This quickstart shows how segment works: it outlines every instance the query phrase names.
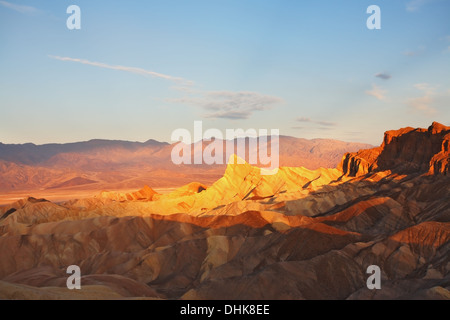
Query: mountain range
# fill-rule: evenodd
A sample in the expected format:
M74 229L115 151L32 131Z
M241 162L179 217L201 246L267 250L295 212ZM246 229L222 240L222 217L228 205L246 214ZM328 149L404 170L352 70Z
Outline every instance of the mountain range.
M211 184L222 176L227 165L174 165L171 160L171 154L174 144L170 144L153 140L149 140L143 143L126 141L92 140L85 142L38 145L28 143L16 145L0 143L0 191L6 192L23 191L63 189L116 190L138 188L146 184L156 188L179 187L192 181L200 181L206 184ZM322 139L309 140L284 136L280 136L280 166L303 166L310 169L315 169L321 167L335 167L340 161L343 153L349 151L355 151L372 146L365 144ZM210 142L203 142L203 149ZM222 141L224 151L226 142ZM237 145L236 139L232 142ZM248 146L246 150L248 156Z

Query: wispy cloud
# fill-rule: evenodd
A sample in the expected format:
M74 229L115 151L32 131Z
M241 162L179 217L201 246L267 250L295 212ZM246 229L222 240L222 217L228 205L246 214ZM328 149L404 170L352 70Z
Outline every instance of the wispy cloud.
M321 126L330 127L335 126L338 124L334 122L324 121L319 121L313 120L309 118L305 117L298 117L296 120L296 121L306 123L310 123L317 124Z
M248 119L252 115L252 111L248 110L244 111L223 110L225 111L219 111L212 113L204 115L205 118L218 119L220 118L225 119L235 120Z
M324 126L336 126L337 124L333 122L321 121L316 121L317 124Z
M388 80L392 78L393 77L389 74L385 72L381 73L379 73L375 74L375 77L385 80Z
M366 94L374 97L378 99L379 100L385 100L386 96L385 95L387 91L379 87L375 84L374 85L373 83L372 88L373 89L365 91Z
M425 46L420 46L416 49L418 50L407 50L401 53L405 56L410 57L420 56L425 52L426 48Z
M181 103L196 106L208 111L203 116L206 118L221 118L234 120L243 119L247 119L256 111L266 110L279 103L283 102L283 99L254 92L211 91L207 92L199 90L193 87L194 82L185 79L147 70L141 68L117 65L111 65L100 62L95 62L84 59L48 55L50 58L62 61L74 62L97 67L102 68L123 71L139 75L155 77L171 81L177 83L171 88L177 91L184 93L186 97L172 99L165 100L169 102Z
M427 83L418 83L420 84L415 84L414 87L419 90L425 91L430 93L434 93L436 89L429 84Z
M409 12L413 12L417 11L423 6L434 1L435 0L411 0L413 1L409 1L406 5L406 10Z
M283 102L283 99L277 97L265 95L260 93L243 91L242 92L224 91L212 91L210 92L202 92L198 97L186 97L168 100L171 102L187 104L200 107L208 112L203 116L206 118L211 118L215 119L219 118L235 120L243 119L247 119L256 111L260 111L270 109L275 105Z
M435 115L437 111L432 105L434 101L434 97L436 93L436 89L428 84L426 83L421 83L413 86L417 89L423 92L424 94L423 96L409 99L407 103L413 110L413 111L422 113L423 115L430 116Z
M404 51L402 54L406 56L411 57L418 55L418 52L414 51L411 51L407 50L409 51Z
M75 62L96 67L108 69L123 71L139 75L145 76L149 76L163 79L179 83L185 85L191 85L194 83L185 79L151 71L140 68L117 65L111 65L99 62L93 62L88 60L75 58L55 56L49 55L50 58L62 61L66 61Z
M5 1L0 1L0 5L7 8L11 9L20 13L25 14L31 15L36 14L40 12L40 10L34 7L25 5L20 5L12 3Z

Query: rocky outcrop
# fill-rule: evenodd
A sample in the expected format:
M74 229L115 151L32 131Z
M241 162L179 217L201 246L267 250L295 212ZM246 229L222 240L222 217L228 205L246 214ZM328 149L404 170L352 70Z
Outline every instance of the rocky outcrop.
M354 177L361 176L374 171L377 169L377 160L382 150L381 147L371 149L361 150L355 153L346 153L337 169L341 170L346 176Z
M148 186L144 186L144 188L138 191L134 192L127 193L113 192L104 191L100 193L99 198L122 202L127 201L131 201L144 200L149 201L153 200L154 196L158 194L158 193Z
M441 174L446 175L450 172L450 153L449 149L450 133L450 128L434 121L433 124L427 129L420 128L416 129L410 127L386 132L381 146L376 148L345 154L339 168L346 175L352 177L364 175L372 172L389 170L393 172L402 174L415 173Z
M447 130L442 140L440 152L434 155L430 161L430 168L429 172L432 174L442 174L447 175L450 171L450 132ZM447 129L450 127L446 127Z

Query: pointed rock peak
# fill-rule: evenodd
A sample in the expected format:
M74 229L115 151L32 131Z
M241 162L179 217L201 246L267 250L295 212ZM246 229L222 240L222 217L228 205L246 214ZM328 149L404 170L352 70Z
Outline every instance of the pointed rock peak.
M243 159L235 154L228 159L227 166L224 177L231 179L237 183L249 175L256 176L260 176L260 169L249 164Z
M431 126L428 129L428 131L432 134L438 134L444 131L450 131L450 127L449 127L437 122L433 122Z
M29 197L25 200L30 203L31 203L35 204L33 203L49 202L51 202L47 200L42 198L38 199L37 199L33 197Z
M234 154L230 156L228 160L227 165L233 165L240 164L249 165L246 161L237 155L235 154Z
M131 199L136 200L134 199L140 200L145 199L150 200L152 199L154 195L159 194L147 185L145 185L141 190L128 194L127 195L127 199Z
M148 194L156 194L157 192L152 189L152 188L147 185L146 185L140 190L138 191L141 192Z
M205 190L207 190L208 186L198 182L192 182L179 188L174 191L174 193L181 194L192 194L199 193Z

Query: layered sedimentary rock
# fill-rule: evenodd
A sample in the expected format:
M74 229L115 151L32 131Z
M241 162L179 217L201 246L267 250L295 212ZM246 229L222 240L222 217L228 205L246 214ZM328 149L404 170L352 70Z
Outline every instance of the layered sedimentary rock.
M450 299L450 179L445 170L430 171L432 160L448 162L447 127L434 124L428 130L408 129L387 133L385 141L379 149L358 152L352 159L362 159L357 166L343 166L344 171L333 169L282 168L273 176L261 175L261 170L246 163L229 164L222 178L209 187L194 182L168 194L157 194L149 187L138 193L120 194L108 193L93 198L54 203L41 199L27 198L0 209L0 299L108 299L129 298L176 299ZM65 287L68 265L80 265L82 290L69 290ZM367 289L367 268L376 264L381 270L381 290ZM408 156L410 148L424 145L421 154ZM350 177L349 168L353 168L356 177Z

